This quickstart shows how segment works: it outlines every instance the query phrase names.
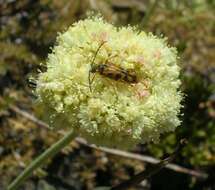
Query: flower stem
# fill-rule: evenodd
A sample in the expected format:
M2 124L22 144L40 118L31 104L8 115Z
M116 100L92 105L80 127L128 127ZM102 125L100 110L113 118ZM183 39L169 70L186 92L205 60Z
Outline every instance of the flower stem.
M33 161L30 164L12 183L8 186L7 190L13 190L17 189L20 184L24 182L32 173L33 171L39 167L48 159L52 157L56 154L63 148L71 142L75 136L73 130L71 130L62 138L50 147L38 157Z

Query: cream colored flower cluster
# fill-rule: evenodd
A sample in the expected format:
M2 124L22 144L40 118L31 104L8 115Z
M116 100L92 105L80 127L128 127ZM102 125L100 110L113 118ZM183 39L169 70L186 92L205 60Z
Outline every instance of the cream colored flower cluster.
M91 143L113 147L126 148L130 148L138 143L152 142L158 142L160 134L174 130L180 123L178 117L182 96L178 89L180 85L179 74L180 69L177 64L177 57L175 48L168 47L165 39L160 39L152 35L137 31L134 27L124 27L118 28L106 22L100 16L83 20L73 24L67 31L59 35L57 39L57 43L52 52L48 57L47 64L47 71L39 74L36 91L39 97L39 101L46 107L48 116L50 116L51 126L61 128L73 128L75 132L86 139Z

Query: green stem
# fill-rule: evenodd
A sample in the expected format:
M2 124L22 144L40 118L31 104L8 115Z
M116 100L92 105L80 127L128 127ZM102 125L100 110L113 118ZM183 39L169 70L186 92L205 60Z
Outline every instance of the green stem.
M153 14L157 6L159 1L157 0L153 0L152 4L151 2L148 9L146 12L146 14L143 19L140 25L142 28L147 26L148 22L149 22L150 18Z
M13 182L8 186L7 190L13 190L17 189L19 185L25 181L32 173L33 171L39 167L48 159L52 157L57 153L63 148L71 142L75 136L75 135L73 131L74 130L70 130L65 136L50 147L37 158L33 161L30 164Z

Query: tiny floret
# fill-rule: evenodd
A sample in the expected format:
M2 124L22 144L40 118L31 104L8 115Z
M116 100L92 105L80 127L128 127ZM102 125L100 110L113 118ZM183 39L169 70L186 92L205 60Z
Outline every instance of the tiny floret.
M57 42L52 51L49 55L46 64L47 70L39 74L36 91L39 101L47 109L46 113L50 119L50 125L54 128L73 128L76 133L85 138L88 142L103 146L116 147L124 149L131 148L138 143L158 142L160 134L172 131L181 123L178 117L180 111L182 95L179 90L180 84L179 75L180 69L177 63L177 54L176 49L168 46L166 40L144 32L141 32L132 27L122 27L118 28L106 22L101 17L93 17L75 23L64 32L58 35Z

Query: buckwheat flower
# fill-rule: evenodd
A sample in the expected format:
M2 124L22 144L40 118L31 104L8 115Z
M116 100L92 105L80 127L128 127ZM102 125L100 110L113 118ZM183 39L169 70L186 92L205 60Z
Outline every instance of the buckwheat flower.
M132 27L122 27L118 28L106 22L100 16L83 20L75 23L64 32L58 35L57 43L49 55L46 63L47 67L47 71L39 74L36 92L38 94L39 100L47 109L46 113L50 118L50 125L54 128L73 128L75 132L86 139L91 143L124 149L132 147L138 143L158 142L160 134L172 131L181 123L178 117L181 105L180 102L182 98L181 92L178 89L180 85L179 74L180 69L177 63L177 53L175 48L169 47L165 39L161 39L153 35L138 31Z

